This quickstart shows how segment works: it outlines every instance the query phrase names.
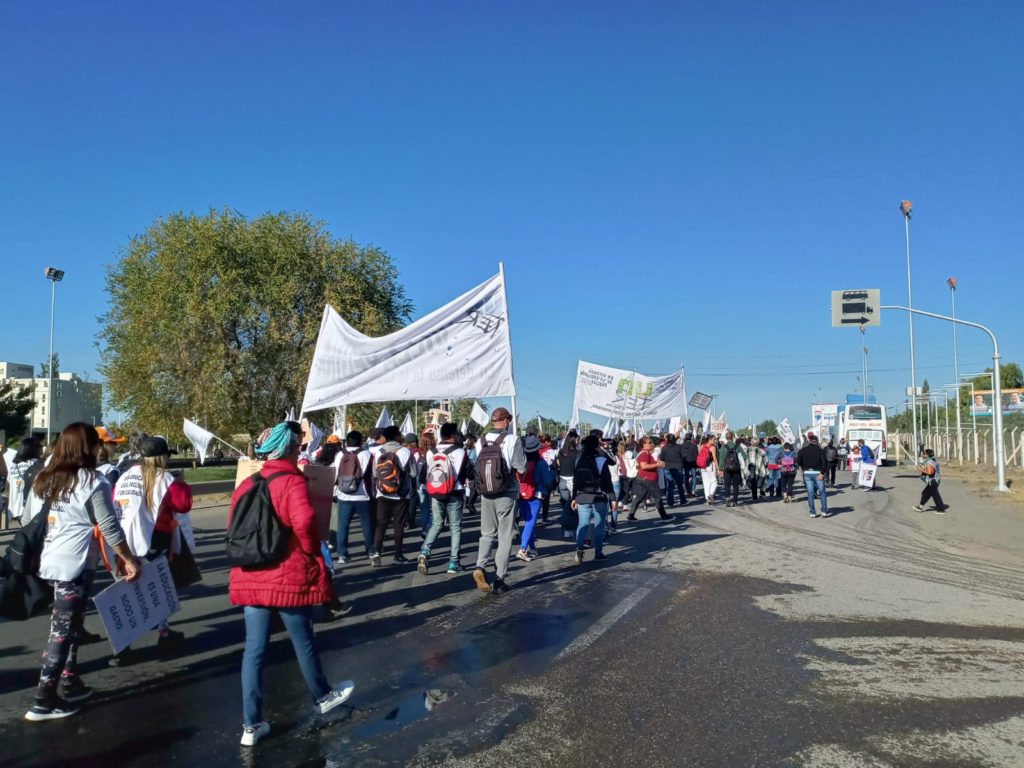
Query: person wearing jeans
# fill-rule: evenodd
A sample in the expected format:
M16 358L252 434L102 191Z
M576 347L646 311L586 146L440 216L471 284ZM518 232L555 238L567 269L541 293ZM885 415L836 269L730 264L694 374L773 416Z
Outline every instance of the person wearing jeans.
M232 604L243 607L246 637L241 673L243 720L242 746L251 747L271 730L262 713L262 671L272 614L280 616L290 636L301 671L320 714L326 714L349 698L354 688L352 681L344 681L332 689L325 679L315 645L311 618L313 606L335 601L330 571L321 553L321 546L306 480L297 465L301 429L296 422L283 422L261 433L256 444L257 457L266 459L258 475L265 480L274 511L289 534L285 553L280 559L253 567L233 566L229 578L229 597ZM235 489L231 501L228 526L238 504L253 487L253 478L248 478Z
M813 519L819 516L815 509L815 488L820 493L821 501L821 517L828 517L825 481L827 466L827 461L825 453L819 444L818 439L814 433L807 433L808 442L800 450L797 455L797 464L804 474L804 481L808 496L809 513Z
M576 549L575 560L576 564L583 564L585 542L588 537L590 526L594 527L592 539L596 560L605 559L603 548L605 536L605 521L608 515L609 495L614 492L608 456L601 454L599 438L594 435L590 435L582 440L582 451L574 469L572 506L578 511L579 519L576 535Z
M432 519L418 558L418 572L427 576L430 551L441 532L445 518L449 521L451 540L448 573L455 574L463 571L460 561L461 526L465 505L465 484L470 466L467 451L455 443L456 429L455 424L447 423L440 427L441 442L433 448L429 448L425 454L426 468L424 491L429 494L432 482L447 478L454 482L450 494L429 496ZM447 476L443 472L440 477L434 477L434 467L443 457L448 465L440 464L441 469L447 468Z

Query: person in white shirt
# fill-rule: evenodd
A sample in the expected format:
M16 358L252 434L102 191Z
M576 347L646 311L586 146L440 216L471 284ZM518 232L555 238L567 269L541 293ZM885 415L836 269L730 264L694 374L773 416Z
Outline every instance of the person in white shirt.
M431 501L431 523L418 558L418 570L423 576L428 574L428 565L431 549L440 534L444 519L448 518L451 534L450 554L447 574L457 574L463 570L460 561L461 527L465 501L465 484L470 465L467 452L456 443L456 426L449 422L440 427L441 442L425 455L426 467L424 488Z
M393 564L403 564L413 562L402 554L402 548L409 509L409 497L412 479L409 474L415 471L412 452L402 444L403 437L398 426L389 426L383 430L383 444L379 445L375 456L373 473L376 496L374 547L370 555L372 567L380 567L384 536L388 526L393 524L395 545ZM380 470L389 465L395 470L385 481Z
M335 495L338 511L338 522L336 544L337 559L341 563L349 563L348 540L350 524L354 515L359 517L366 552L368 557L373 554L374 532L370 500L370 474L373 458L370 451L362 447L363 437L357 430L347 433L344 446L335 457L334 464L336 478L335 487Z
M482 440L477 459L477 489L481 496L481 528L477 562L473 575L477 588L483 592L505 593L509 588L505 580L511 552L516 509L519 492L519 484L515 477L515 472L525 473L527 462L522 442L515 434L508 433L511 422L511 415L507 409L499 407L492 414L493 429ZM490 444L498 443L509 481L508 489L495 495L486 495L483 490L484 454ZM486 569L496 542L497 546L494 560L496 577L493 583L489 582Z
M54 587L54 602L49 639L44 654L34 706L24 715L26 720L34 722L68 717L79 710L79 704L91 697L94 691L83 683L77 672L77 648L90 588L99 558L99 542L93 531L97 526L107 542L123 560L127 581L135 581L141 574L142 563L132 554L114 512L109 484L95 470L100 441L97 431L90 425L77 421L64 429L55 445L50 464L39 473L32 487L29 504L37 514L45 516L47 531L40 558L38 575Z
M27 503L34 478L43 468L41 457L42 453L42 443L38 437L29 437L22 440L20 447L7 466L8 471L7 486L9 514L11 519L21 519L25 514L25 519L20 520L23 526L28 524L31 519L31 511L27 510Z

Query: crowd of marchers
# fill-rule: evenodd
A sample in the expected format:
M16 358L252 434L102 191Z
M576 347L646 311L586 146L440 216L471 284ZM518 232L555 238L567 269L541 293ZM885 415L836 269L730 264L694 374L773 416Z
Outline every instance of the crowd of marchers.
M231 497L226 538L230 602L242 609L246 635L241 667L243 746L252 746L271 729L263 714L261 671L273 620L279 620L290 635L315 710L324 715L350 698L354 682L328 683L312 631L315 608L337 619L352 610L336 593L335 578L353 558L350 533L356 520L369 567L414 567L425 577L440 560L442 573L455 576L469 570L473 588L492 596L510 591L510 561L529 563L538 558L538 529L550 521L555 502L563 538L574 541L572 564L606 560L605 543L622 528L653 512L657 524L672 522L671 508L687 505L789 503L803 489L811 518L829 517L828 500L840 471L852 471L850 489L873 490L877 473L865 484L861 468L876 464L870 446L801 435L798 446L781 439L704 434L699 430L606 439L601 431L517 435L508 410L496 407L483 435L462 435L452 423L405 435L396 427L310 438L298 422L285 421L263 431L254 443L261 469L239 484ZM190 519L193 497L188 484L168 467L172 450L164 437L135 434L126 439L78 422L67 427L46 451L38 438L25 438L18 449L0 452L0 481L5 489L6 514L21 527L2 562L3 613L10 618L27 618L30 604L52 606L50 627L29 722L73 716L94 693L77 672L78 647L103 638L85 630L84 618L91 587L100 566L127 582L139 578L144 562L166 556L176 588L183 591L201 578ZM302 465L331 466L336 514L332 539L322 540ZM938 492L941 470L932 451L918 467L925 485L918 511L931 499L939 513L946 511ZM165 621L156 626L158 653L169 657L182 652L187 638ZM468 515L479 515L479 541L467 569L462 552L463 524ZM110 657L112 667L136 661L130 647ZM407 545L406 532L420 530L418 550Z

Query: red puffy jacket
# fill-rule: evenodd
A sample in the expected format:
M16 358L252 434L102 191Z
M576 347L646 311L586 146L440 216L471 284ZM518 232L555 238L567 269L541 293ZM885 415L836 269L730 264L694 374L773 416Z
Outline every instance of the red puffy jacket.
M284 525L293 530L286 557L272 566L258 569L232 568L229 581L229 596L232 604L271 607L298 607L318 605L332 600L334 595L331 579L323 559L313 511L309 498L306 479L295 465L285 460L267 460L259 473L264 477L285 471L289 475L278 477L270 482L270 494L274 509ZM233 492L228 522L238 500L252 485L251 479L247 479Z

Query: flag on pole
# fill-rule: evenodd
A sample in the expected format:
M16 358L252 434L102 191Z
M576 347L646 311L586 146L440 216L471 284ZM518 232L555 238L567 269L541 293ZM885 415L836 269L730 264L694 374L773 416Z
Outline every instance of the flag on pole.
M475 400L474 400L470 416L473 421L474 421L482 427L487 427L490 423L490 418L486 410Z
M467 421L464 419L461 423L459 431L464 436L467 432Z
M393 420L386 407L384 406L375 426L382 429L393 425Z
M403 436L410 433L415 433L415 427L411 413L408 412L400 427Z
M336 408L334 414L332 428L332 434L336 435L340 437L345 435L343 431L345 426L343 415L343 408Z
M291 407L286 413L284 417L284 421L296 421L294 407Z
M212 440L214 439L214 435L188 419L184 419L183 431L195 449L200 458L200 463L204 465L206 453Z

